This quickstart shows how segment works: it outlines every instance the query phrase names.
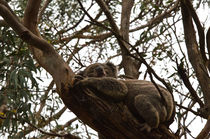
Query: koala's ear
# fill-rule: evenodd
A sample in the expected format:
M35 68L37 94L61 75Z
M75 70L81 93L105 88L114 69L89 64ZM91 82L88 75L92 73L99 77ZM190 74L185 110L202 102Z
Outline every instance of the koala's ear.
M84 71L79 71L77 74L77 75L84 76Z
M117 67L112 63L111 62L107 62L106 65L110 67L112 69L117 71Z
M107 62L106 65L111 69L114 74L117 74L115 76L117 77L118 70L117 66L116 66L112 63L111 62Z

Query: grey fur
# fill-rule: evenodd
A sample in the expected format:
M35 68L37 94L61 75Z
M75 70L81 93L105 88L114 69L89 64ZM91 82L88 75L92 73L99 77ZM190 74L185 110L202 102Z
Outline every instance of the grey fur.
M82 87L86 87L93 90L96 95L105 99L117 102L122 101L126 104L131 112L142 124L141 130L145 130L149 132L153 129L158 127L161 123L167 124L172 122L168 122L173 118L174 108L174 102L173 97L164 87L158 86L166 102L164 104L160 95L157 89L152 82L141 80L129 79L131 80L120 80L116 79L117 77L117 68L111 63L107 63L103 64L99 63L96 63L89 66L79 75L84 78L79 83Z

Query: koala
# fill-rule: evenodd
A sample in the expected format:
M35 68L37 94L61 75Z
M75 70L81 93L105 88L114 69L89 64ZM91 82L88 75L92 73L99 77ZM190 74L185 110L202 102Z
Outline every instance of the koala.
M129 110L133 115L141 124L141 131L145 130L148 132L155 128L159 128L158 127L161 123L169 125L174 117L173 118L174 108L174 102L173 97L170 92L169 92L164 88L162 86L158 86L158 87L162 94L162 98L160 93L156 87L152 82L141 80L132 79L120 80L116 79L117 77L117 71L116 67L111 63L99 64L101 63L97 63L89 66L83 71L78 75L83 76L83 79L78 82L78 84L81 87L90 89L98 96L110 101L118 102L122 102L127 106Z

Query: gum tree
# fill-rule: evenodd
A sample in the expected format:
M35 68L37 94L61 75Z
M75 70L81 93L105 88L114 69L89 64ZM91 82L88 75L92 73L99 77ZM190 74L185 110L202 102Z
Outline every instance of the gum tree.
M90 138L94 135L86 128L86 124L106 137L115 138L156 138L162 136L162 138L179 138L183 136L186 138L190 135L190 124L194 122L188 120L190 116L208 119L210 114L210 103L209 52L210 48L209 43L210 36L206 29L202 26L196 13L195 9L200 7L201 2L194 1L194 8L189 0L176 0L178 1L164 0L132 1L131 0L115 1L105 0L85 1L79 0L67 1L47 0L43 1L39 0L30 0L21 2L0 0L0 14L2 18L0 21L1 34L0 41L1 50L0 61L1 71L0 75L1 79L0 110L1 118L0 123L2 132L10 134L10 137L35 136L40 138L53 137L78 138L83 137ZM177 111L175 121L176 129L172 132L165 128L159 128L154 130L151 134L139 131L140 124L129 111L125 105L108 102L100 98L96 97L90 92L80 89L73 89L73 79L76 72L91 63L98 62L104 62L109 60L119 65L120 73L124 73L123 78L145 79L160 83L166 87L175 97ZM77 127L73 127L72 123L79 118L82 122L79 126L84 125L85 135L75 132ZM205 126L197 138L203 138L208 136L210 129L208 120ZM47 81L43 77L44 68L49 79L48 73L52 76L52 80L47 87L41 85ZM184 35L177 30L182 19L183 21ZM73 118L66 114L69 110L75 114L78 118ZM59 123L61 118L66 120L64 124ZM195 26L199 35L195 35ZM185 44L182 42L186 42L187 54L185 51ZM38 133L34 136L34 131ZM181 16L179 12L181 7ZM65 114L65 118L61 117Z

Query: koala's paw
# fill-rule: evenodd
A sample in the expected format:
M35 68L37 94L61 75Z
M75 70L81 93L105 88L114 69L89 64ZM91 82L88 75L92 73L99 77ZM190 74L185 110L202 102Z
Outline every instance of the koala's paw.
M145 131L149 133L149 131L150 133L152 128L146 123L142 123L144 124L141 124L141 128L140 131Z
M75 75L73 79L73 86L77 84L78 82L84 79L84 77L80 75Z

